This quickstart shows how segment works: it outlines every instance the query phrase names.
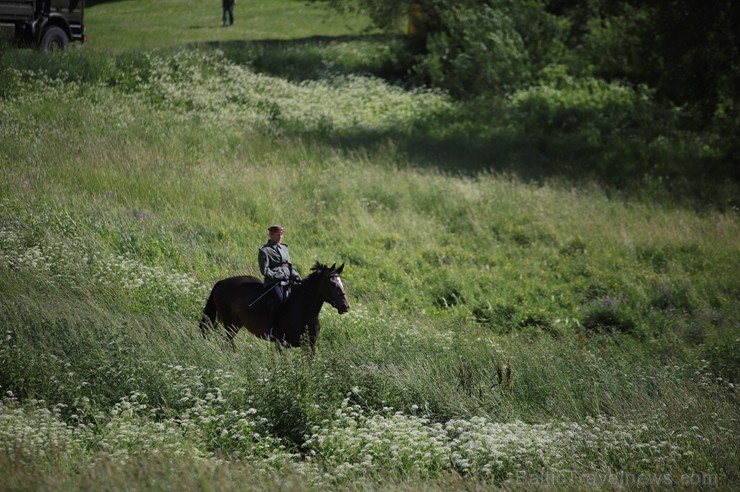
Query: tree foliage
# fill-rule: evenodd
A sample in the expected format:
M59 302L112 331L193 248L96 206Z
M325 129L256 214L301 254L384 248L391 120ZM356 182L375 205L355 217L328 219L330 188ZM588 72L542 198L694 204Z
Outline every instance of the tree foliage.
M688 0L670 0L662 2L651 2L644 0L626 0L612 3L609 10L598 10L589 16L576 9L563 9L564 13L574 19L586 19L583 27L575 31L570 43L579 45L579 54L591 62L595 75L610 79L622 79L634 83L644 83L654 87L659 98L678 104L687 104L696 110L698 116L707 121L718 111L726 115L738 110L736 101L740 80L740 7L731 0L717 0L710 2L695 2Z
M560 60L564 54L563 36L566 23L545 11L540 0L530 0L515 2L504 0L487 0L483 2L461 1L448 8L439 7L440 29L430 34L426 44L426 54L421 57L415 68L416 73L428 79L433 85L447 89L456 97L469 98L484 94L502 95L533 82L540 71L554 60Z
M726 119L738 118L738 94L740 83L740 5L732 0L701 2L690 0L668 0L661 2L641 0L308 0L317 3L323 3L340 12L362 12L370 16L376 26L387 30L397 29L408 15L412 4L421 4L426 12L434 12L434 27L425 31L426 45L421 55L415 58L414 70L424 81L447 89L459 96L468 97L488 93L501 94L532 83L543 69L550 64L566 64L574 75L596 76L611 81L619 80L635 85L646 84L654 88L659 99L680 105L688 104L705 123L718 114Z
M566 72L567 76L586 81L576 87L589 88L597 80L634 90L640 101L649 93L653 117L646 117L646 121L659 121L663 106L678 108L685 117L672 120L670 131L675 133L687 130L712 133L725 163L740 162L740 142L721 136L740 133L740 3L730 0L703 2L683 0L524 0L308 0L326 4L342 12L362 12L370 16L377 27L397 32L403 20L407 19L411 28L406 54L401 57L413 82L441 88L460 99L511 98L521 91L542 87L557 90L550 74ZM629 111L638 114L647 108L642 104ZM415 9L424 11L422 16L414 15Z

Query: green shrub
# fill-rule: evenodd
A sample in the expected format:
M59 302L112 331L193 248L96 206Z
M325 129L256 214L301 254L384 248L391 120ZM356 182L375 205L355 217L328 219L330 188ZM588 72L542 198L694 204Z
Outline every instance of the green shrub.
M636 324L631 318L619 305L619 303L610 297L606 296L591 306L583 318L582 323L583 327L590 332L622 333L631 334L635 331Z
M464 2L460 4L440 6L438 10L444 29L432 34L427 41L427 54L422 57L414 69L418 76L435 86L444 88L457 97L468 98L484 95L503 95L511 92L515 87L528 84L544 65L559 57L563 46L561 41L562 25L555 17L546 13L541 2L537 0L513 3L494 0L481 4L477 2Z
M662 282L658 282L652 290L651 306L658 309L669 310L678 310L686 312L690 311L694 308L696 304L691 286L685 282L676 282L672 283Z
M658 108L652 105L649 92L644 89L636 90L619 83L610 83L597 79L575 78L553 71L552 80L543 82L530 88L519 90L512 95L510 106L512 113L512 122L527 135L554 136L577 139L586 145L599 145L621 138L629 139L641 136L650 138L650 134L643 131L658 125L657 121L666 115L659 112ZM667 125L668 121L662 120L660 125Z

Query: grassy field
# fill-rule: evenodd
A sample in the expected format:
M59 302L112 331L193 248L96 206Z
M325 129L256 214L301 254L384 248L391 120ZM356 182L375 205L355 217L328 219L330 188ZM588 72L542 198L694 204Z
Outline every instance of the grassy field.
M734 209L689 206L655 186L635 181L639 193L619 193L595 176L578 180L531 165L520 173L512 153L458 156L462 105L440 92L402 87L377 76L392 65L394 39L360 34L364 20L329 17L299 1L238 1L236 26L222 30L218 2L130 1L103 3L86 10L91 44L56 57L25 50L5 52L0 61L0 473L8 490L327 490L635 489L735 489L738 485L740 346L740 222ZM210 287L221 277L257 273L256 252L271 222L284 223L295 264L305 276L314 262L347 264L343 277L353 309L344 317L326 307L316 356L300 349L281 353L266 342L241 332L232 352L222 337L202 340L197 324Z
M371 23L363 17L339 16L323 8L294 0L253 1L245 0L235 3L235 25L223 29L221 2L213 0L125 0L87 7L86 20L88 27L89 44L85 49L104 53L119 52L135 49L146 49L209 43L236 41L277 41L329 36L352 36L367 31Z

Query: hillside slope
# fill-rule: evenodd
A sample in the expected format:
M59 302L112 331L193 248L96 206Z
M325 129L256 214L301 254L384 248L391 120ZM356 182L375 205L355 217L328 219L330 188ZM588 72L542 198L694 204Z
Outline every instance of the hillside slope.
M433 161L408 150L409 137L435 148L458 104L440 92L405 89L374 76L349 70L382 53L376 38L323 41L314 48L345 68L311 80L260 72L231 52L206 46L143 50L133 46L140 33L133 30L113 33L127 41L47 58L25 51L4 54L0 124L0 470L9 488L21 490L98 488L260 490L265 489L461 490L511 487L630 489L639 479L653 487L702 486L730 490L739 483L737 449L739 371L740 223L735 212L698 211L659 200L627 198L593 181L573 182L554 177L531 181L486 169L447 170L456 168L454 145ZM285 224L294 264L306 275L314 262L347 264L342 276L353 308L343 317L325 305L317 353L277 350L268 342L240 332L233 351L218 334L202 340L197 323L210 288L220 277L257 273L256 252L273 222ZM90 22L137 6L164 17L183 2L130 1L103 3L89 9ZM180 23L198 22L196 9Z

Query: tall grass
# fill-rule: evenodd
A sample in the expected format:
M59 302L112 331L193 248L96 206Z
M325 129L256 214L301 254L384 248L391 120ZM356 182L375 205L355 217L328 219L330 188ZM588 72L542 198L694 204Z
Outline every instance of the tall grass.
M409 152L404 139L418 137L423 121L443 121L457 106L445 94L398 88L372 76L342 74L304 81L265 74L208 49L129 53L108 58L82 51L45 59L26 52L7 54L0 106L0 381L0 469L11 487L22 489L95 487L150 489L169 479L173 488L249 489L251 482L289 489L486 488L494 485L629 488L639 478L656 488L694 480L728 489L737 484L738 362L738 221L734 212L698 211L658 201L615 198L595 180L587 186L550 178L534 183L488 170L450 174ZM248 334L239 334L234 352L219 336L203 341L196 324L210 286L220 277L256 272L256 250L270 222L285 223L295 263L303 273L315 262L346 262L344 279L353 308L345 317L324 309L317 355L300 350L282 352ZM364 134L383 135L383 139L358 146Z

